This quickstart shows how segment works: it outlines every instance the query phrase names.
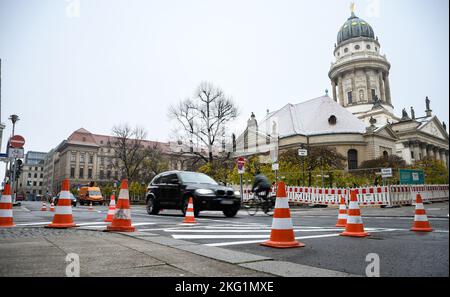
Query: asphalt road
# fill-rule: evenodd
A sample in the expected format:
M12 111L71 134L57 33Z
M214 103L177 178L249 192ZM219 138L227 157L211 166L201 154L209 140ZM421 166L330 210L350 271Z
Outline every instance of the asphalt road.
M353 238L338 236L343 229L334 227L337 219L337 209L291 209L292 222L297 240L306 244L304 248L286 249L275 249L262 246L258 244L268 239L271 231L272 217L259 213L253 217L241 210L235 218L225 218L221 212L202 212L197 220L197 224L193 226L182 225L183 216L180 211L164 210L157 216L148 216L144 206L132 206L132 220L137 229L149 236L156 235L244 252L262 256L268 256L276 260L296 263L326 269L360 275L364 275L367 266L366 257L369 253L377 253L380 259L380 276L449 276L448 202L425 205L431 225L436 230L431 233L418 233L409 231L413 221L414 207L404 207L396 209L361 209L366 230L372 235L365 238ZM14 207L16 226L41 226L52 220L53 213L40 211L41 204L37 202L23 202L21 207ZM78 206L72 209L75 223L85 229L104 230L107 223L102 222L107 212L107 206L94 206L94 211L88 211L87 206Z

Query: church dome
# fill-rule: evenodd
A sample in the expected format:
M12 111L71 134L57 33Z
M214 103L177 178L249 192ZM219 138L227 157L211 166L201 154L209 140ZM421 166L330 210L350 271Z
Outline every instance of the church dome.
M337 40L338 45L343 42L350 39L360 37L365 37L375 39L374 31L370 25L364 20L359 18L352 12L351 16L344 24L341 28L338 33Z

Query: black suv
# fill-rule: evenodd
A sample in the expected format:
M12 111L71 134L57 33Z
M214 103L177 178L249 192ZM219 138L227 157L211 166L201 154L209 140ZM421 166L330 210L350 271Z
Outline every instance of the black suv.
M194 215L198 216L199 212L203 210L222 211L226 217L234 217L240 209L241 204L240 193L228 187L222 186L205 174L201 173L182 171L172 171L159 174L152 180L148 186L146 197L147 212L150 214L158 214L161 209L180 209L185 214L190 196L193 198L194 208Z

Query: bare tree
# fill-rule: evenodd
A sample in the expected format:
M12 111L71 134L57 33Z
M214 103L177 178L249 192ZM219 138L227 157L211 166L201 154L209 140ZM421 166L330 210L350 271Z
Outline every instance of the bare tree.
M113 149L114 154L114 158L120 161L114 164L120 171L121 169L123 175L131 181L135 181L136 180L143 161L149 154L149 150L143 145L146 137L146 131L142 128L137 127L132 129L128 124L121 124L123 125L114 126L112 130L113 138L113 143L110 144Z
M237 107L229 97L227 97L221 89L207 82L202 82L197 89L193 98L188 98L169 108L169 117L176 120L179 125L181 130L184 134L184 138L188 140L192 147L195 143L200 146L206 147L207 151L207 156L201 150L191 150L190 153L198 155L206 162L212 163L214 156L215 146L219 143L227 124L238 116L238 111Z

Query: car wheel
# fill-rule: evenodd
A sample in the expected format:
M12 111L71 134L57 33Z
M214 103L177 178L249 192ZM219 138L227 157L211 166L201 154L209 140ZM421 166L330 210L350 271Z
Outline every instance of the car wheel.
M238 208L231 208L233 209L229 209L223 210L224 215L227 217L235 217L239 210Z
M156 205L155 200L153 197L150 197L147 201L146 207L147 211L148 214L153 215L157 215L161 209Z
M84 206L84 201L80 201L80 205L83 206Z

